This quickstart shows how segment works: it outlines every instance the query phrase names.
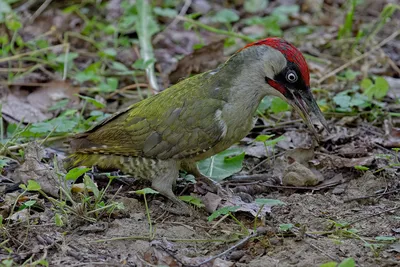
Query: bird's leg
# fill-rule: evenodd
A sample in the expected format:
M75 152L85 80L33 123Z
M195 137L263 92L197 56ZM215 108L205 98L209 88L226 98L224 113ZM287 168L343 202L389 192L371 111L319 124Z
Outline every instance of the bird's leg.
M193 211L189 206L182 201L177 198L173 192L172 188L179 174L179 170L175 161L158 161L157 163L158 167L156 172L151 178L152 184L152 188L159 192L161 194L166 197L178 206L177 209L165 208L168 211L175 214L182 215L192 215Z
M197 182L198 181L202 182L205 184L210 187L210 188L213 192L219 194L217 195L225 196L230 195L222 187L220 184L214 181L208 177L200 173L197 166L196 162L186 161L181 163L181 168L187 172L195 176Z

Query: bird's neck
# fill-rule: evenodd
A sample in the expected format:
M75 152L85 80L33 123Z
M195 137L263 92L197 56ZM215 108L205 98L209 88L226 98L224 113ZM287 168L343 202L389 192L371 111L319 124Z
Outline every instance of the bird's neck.
M216 78L221 80L220 84L223 86L226 91L226 98L228 103L234 105L239 112L245 116L252 115L254 114L261 100L268 94L268 90L264 89L269 86L265 83L263 62L262 57L257 50L250 50L248 51L243 51L233 56L221 67L220 71L216 74Z

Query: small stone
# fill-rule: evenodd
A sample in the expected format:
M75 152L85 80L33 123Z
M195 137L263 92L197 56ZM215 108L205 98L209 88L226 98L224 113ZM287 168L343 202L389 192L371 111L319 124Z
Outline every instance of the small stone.
M272 246L277 246L282 244L282 240L278 238L273 238L275 237L271 238L270 237L269 241Z
M234 251L230 254L229 259L233 261L237 261L241 259L246 253L246 252L242 250L237 250L239 251Z
M320 181L316 174L313 173L310 169L303 165L297 162L295 162L286 167L282 181L283 185L298 186L313 186L317 185Z
M219 258L215 259L212 266L215 267L230 267L234 265L234 263L232 262L223 260Z

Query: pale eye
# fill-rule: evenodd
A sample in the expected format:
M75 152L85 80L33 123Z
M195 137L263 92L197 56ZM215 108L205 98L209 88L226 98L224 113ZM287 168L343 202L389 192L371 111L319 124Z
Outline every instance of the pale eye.
M288 71L290 72L287 72L286 76L286 80L291 83L293 83L297 81L298 79L298 78L297 74L293 71Z

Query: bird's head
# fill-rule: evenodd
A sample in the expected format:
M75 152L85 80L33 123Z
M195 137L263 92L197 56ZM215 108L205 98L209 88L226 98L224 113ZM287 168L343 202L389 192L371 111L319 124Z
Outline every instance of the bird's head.
M247 50L252 54L257 56L262 63L263 70L259 70L264 77L266 94L277 96L286 101L298 112L305 122L315 134L316 131L311 121L310 112L314 113L327 131L328 129L327 123L310 90L310 76L307 64L301 52L291 44L280 38L267 38L262 40L249 44L237 52L240 53Z

